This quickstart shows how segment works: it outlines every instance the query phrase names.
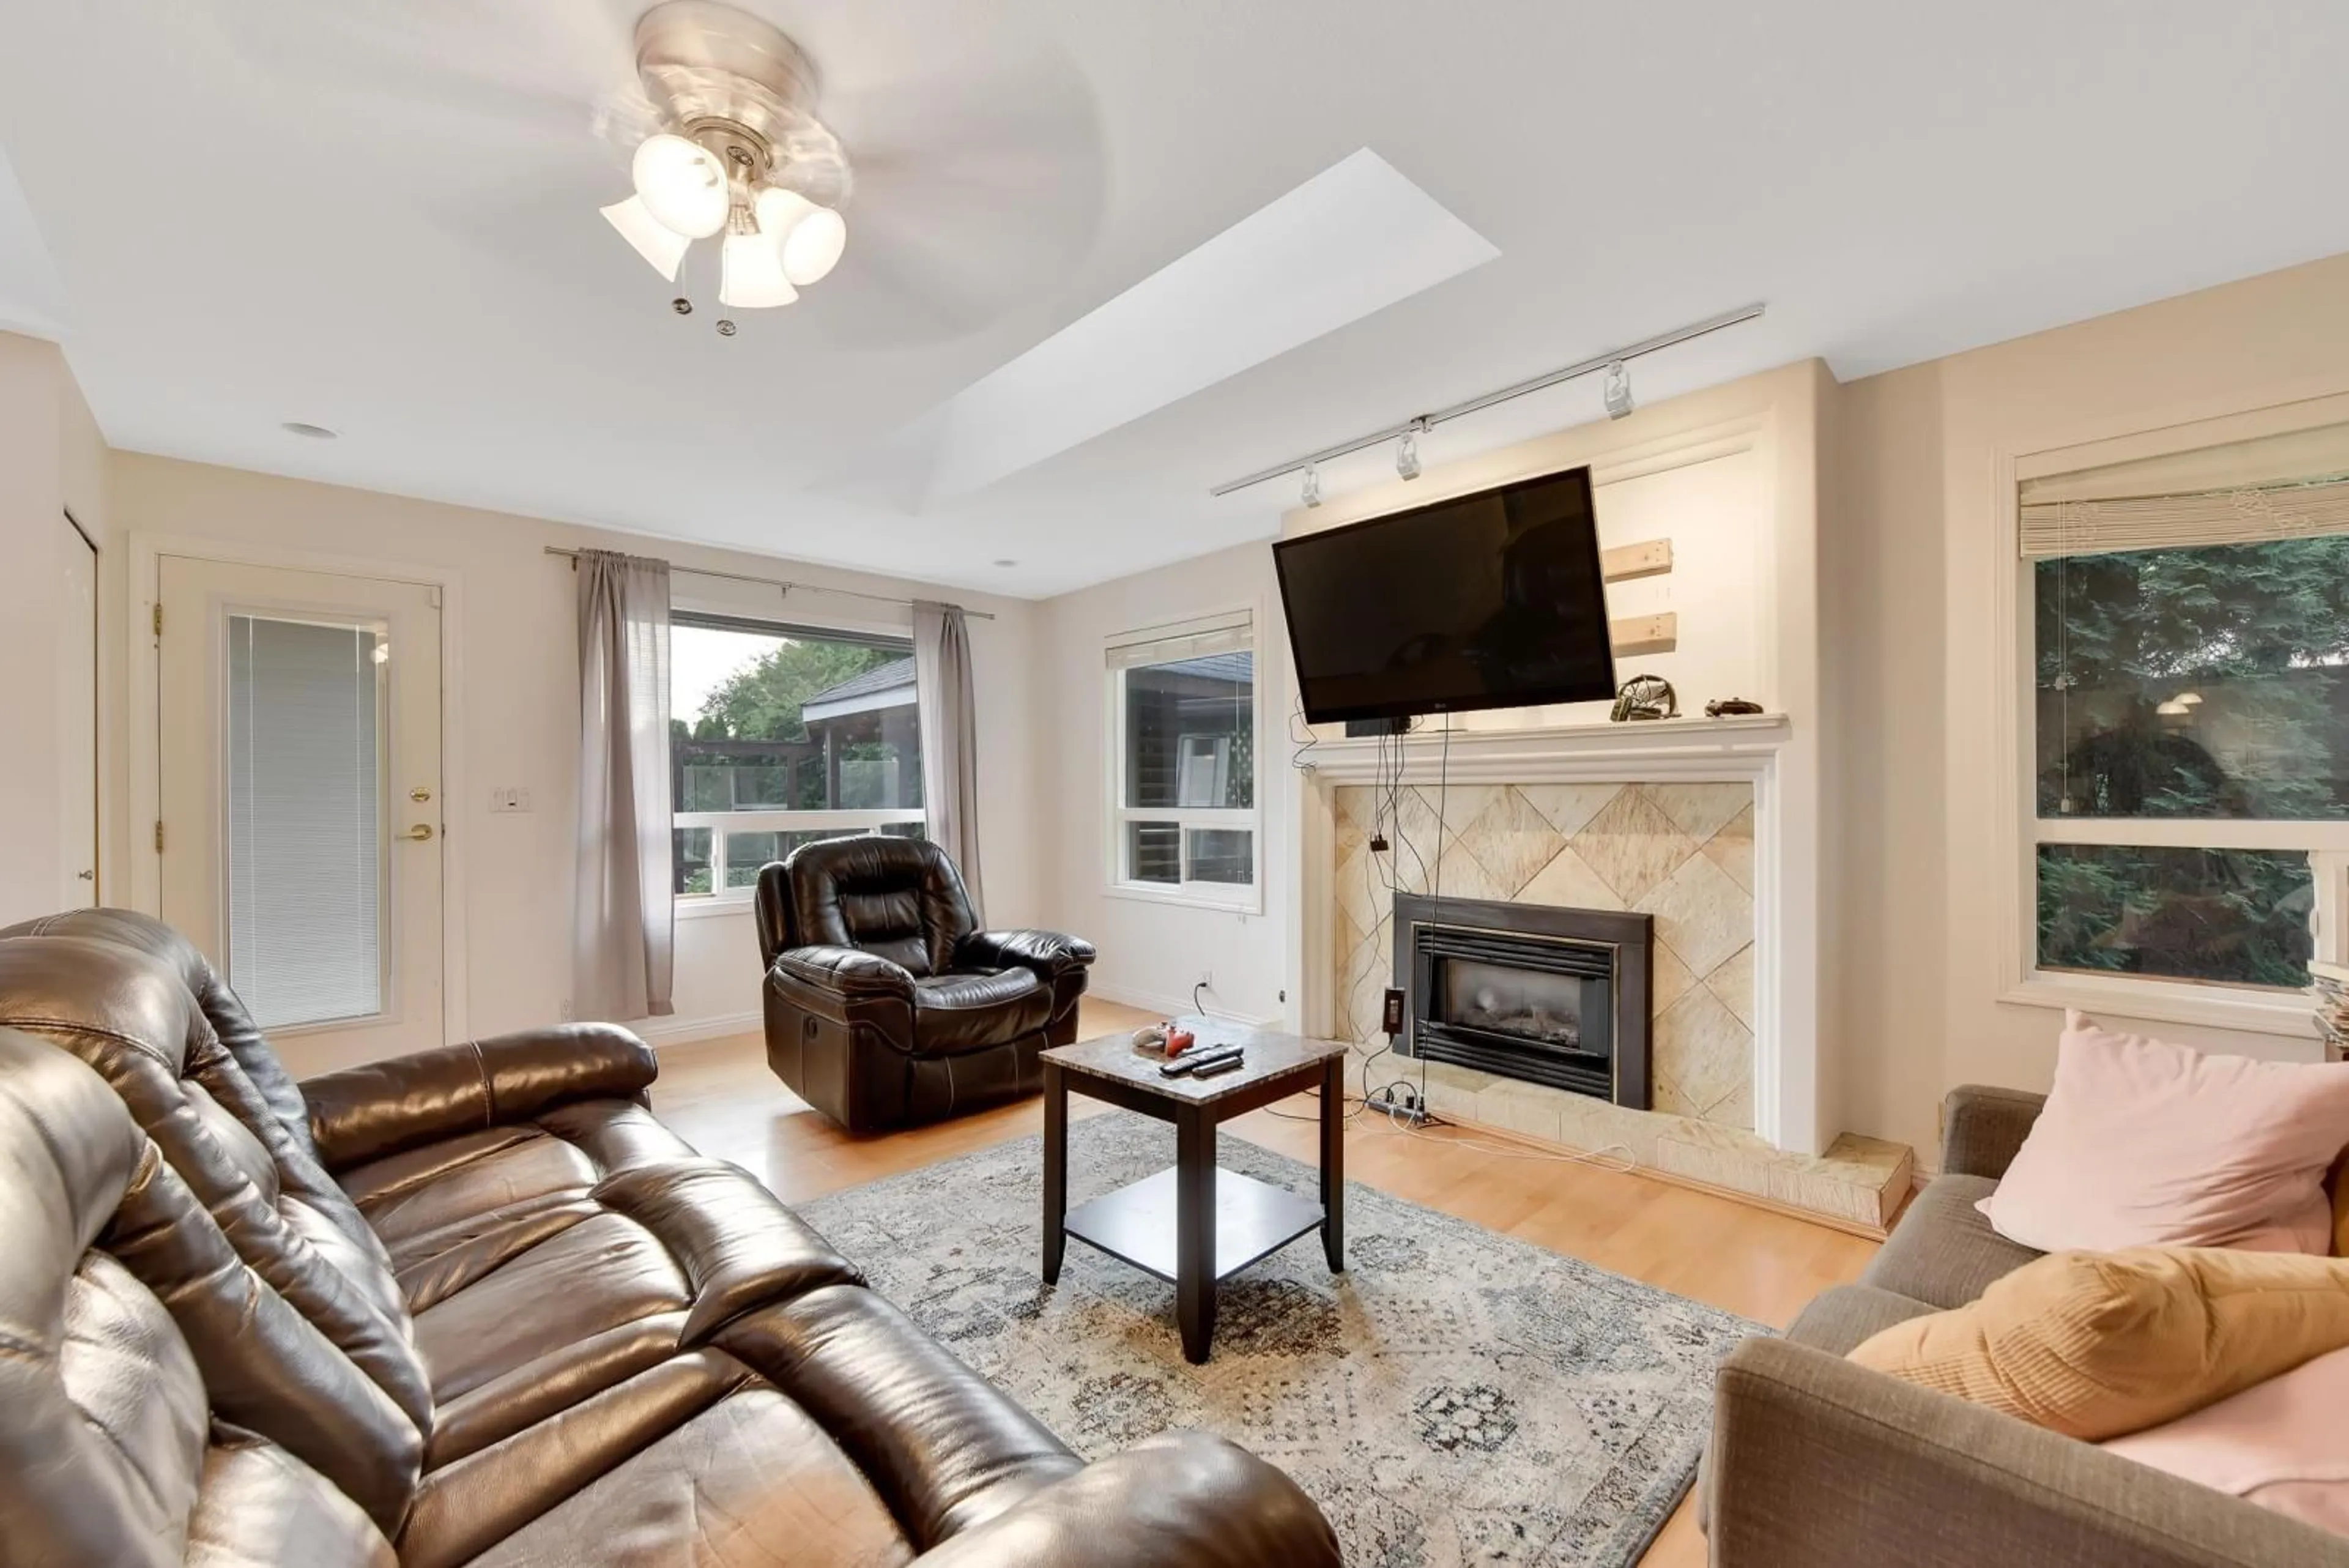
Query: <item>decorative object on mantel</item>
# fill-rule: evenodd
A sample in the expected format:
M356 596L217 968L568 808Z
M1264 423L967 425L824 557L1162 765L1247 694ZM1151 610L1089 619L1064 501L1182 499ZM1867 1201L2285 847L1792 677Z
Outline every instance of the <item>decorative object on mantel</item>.
M1626 680L1619 688L1610 713L1610 721L1617 722L1660 720L1678 717L1677 693L1669 680L1654 675L1640 674Z
M2306 966L2312 981L2315 1017L2325 1040L2327 1062L2349 1061L2349 966L2313 961Z
M1764 711L1761 704L1744 699L1732 697L1713 700L1706 704L1705 712L1708 718L1718 718L1727 715L1744 715L1759 714Z

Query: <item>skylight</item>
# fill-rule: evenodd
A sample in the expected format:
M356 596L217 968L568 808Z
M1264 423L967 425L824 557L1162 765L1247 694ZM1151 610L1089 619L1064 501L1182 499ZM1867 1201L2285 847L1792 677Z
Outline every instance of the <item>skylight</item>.
M1498 249L1365 147L1217 234L965 389L941 409L931 498L940 499L978 490L1494 259Z

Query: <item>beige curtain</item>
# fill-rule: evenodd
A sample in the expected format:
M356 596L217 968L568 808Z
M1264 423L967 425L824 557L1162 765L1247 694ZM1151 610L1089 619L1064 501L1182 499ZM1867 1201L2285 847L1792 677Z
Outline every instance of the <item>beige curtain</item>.
M918 600L912 609L926 836L958 865L973 910L984 920L977 793L977 729L967 616L959 606Z
M581 711L574 964L574 1014L580 1019L625 1021L671 1014L674 927L669 776L670 567L663 561L585 549L576 556Z

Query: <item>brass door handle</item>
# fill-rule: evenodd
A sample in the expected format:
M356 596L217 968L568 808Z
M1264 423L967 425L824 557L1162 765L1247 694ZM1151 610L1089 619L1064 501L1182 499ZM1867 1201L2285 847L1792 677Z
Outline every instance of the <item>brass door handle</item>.
M435 830L431 826L420 824L413 826L401 836L404 839L419 842L429 841L435 836Z

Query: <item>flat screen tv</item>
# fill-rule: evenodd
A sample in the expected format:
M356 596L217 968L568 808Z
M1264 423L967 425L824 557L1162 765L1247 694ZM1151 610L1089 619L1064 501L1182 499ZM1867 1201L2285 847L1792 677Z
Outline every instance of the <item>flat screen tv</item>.
M1273 547L1305 716L1315 723L1612 699L1616 689L1588 469L1576 468L1280 542Z

